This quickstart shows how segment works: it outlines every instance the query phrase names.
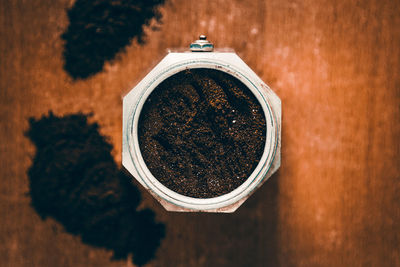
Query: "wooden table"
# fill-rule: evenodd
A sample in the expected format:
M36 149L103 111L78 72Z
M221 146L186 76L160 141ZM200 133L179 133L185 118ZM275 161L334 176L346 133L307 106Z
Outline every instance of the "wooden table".
M63 227L51 219L42 221L31 207L26 171L34 154L34 146L22 135L28 126L27 119L31 116L38 117L52 110L59 115L81 111L94 113L94 119L102 125L101 132L112 139L115 159L121 162L121 98L165 54L168 47L185 47L201 33L205 33L217 47L232 47L248 64L281 97L283 109L282 162L280 171L266 183L234 214L184 214L167 212L148 194L144 192L144 205L154 209L159 220L167 223L167 235L158 251L157 258L148 266L400 266L400 26L400 4L390 0L344 1L335 0L315 1L248 0L244 1L201 0L195 1L169 0L162 9L164 23L159 31L148 30L148 44L141 46L133 42L115 62L107 64L104 71L86 80L74 82L63 70L62 42L59 37L68 25L65 9L74 1L43 1L2 0L0 4L0 129L1 143L0 178L0 266L131 266L130 261L109 261L111 252L85 245L76 237L64 232Z

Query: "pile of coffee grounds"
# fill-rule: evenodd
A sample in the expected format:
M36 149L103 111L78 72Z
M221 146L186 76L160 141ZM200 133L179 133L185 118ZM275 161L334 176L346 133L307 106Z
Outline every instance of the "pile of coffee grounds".
M139 133L139 143L142 155L147 166L153 175L163 184L170 189L180 194L197 198L209 198L219 196L230 192L242 184L250 175L257 165L263 153L266 133L266 125L264 113L258 101L248 88L240 81L234 77L221 71L210 69L190 69L178 73L168 78L158 85L145 102L140 116L138 129Z
M80 114L74 114L61 117L56 116L50 112L50 114L39 119L30 118L30 127L26 134L36 146L36 153L33 159L33 163L28 172L32 205L39 215L43 218L52 217L62 224L67 232L81 236L82 241L87 244L112 250L116 259L126 258L128 254L133 253L133 262L138 265L142 265L152 259L164 235L164 225L155 221L154 214L150 209L136 210L142 198L140 192L130 181L129 176L119 169L111 154L112 147L105 137L99 134L99 127L97 123L88 123L88 115Z
M155 18L159 24L161 21L161 15L158 8L166 0L77 0L74 4L72 8L68 10L68 16L70 23L66 31L61 37L65 41L64 54L65 62L64 69L75 79L82 78L86 78L102 70L105 61L112 60L116 55L120 51L135 38L138 42L142 44L144 39L143 27L150 24L151 19Z

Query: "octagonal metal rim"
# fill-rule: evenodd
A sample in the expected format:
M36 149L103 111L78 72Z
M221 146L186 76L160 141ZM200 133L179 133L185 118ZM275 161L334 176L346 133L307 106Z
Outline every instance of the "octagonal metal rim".
M270 168L276 153L278 142L278 127L276 118L268 98L267 92L262 89L266 86L259 77L255 75L247 65L234 53L211 53L203 55L195 56L185 53L169 53L145 78L152 78L144 83L140 83L132 90L136 90L136 94L131 105L127 119L124 138L127 138L126 142L128 146L130 158L139 177L134 178L141 179L142 183L156 195L168 202L186 209L203 210L209 210L221 208L231 205L250 195L263 181ZM266 132L266 141L262 157L254 171L244 183L229 193L217 197L204 199L185 196L177 193L171 190L159 182L150 172L145 163L141 154L137 134L138 123L141 110L146 99L157 86L159 84L167 78L183 70L193 68L209 68L223 71L237 78L245 84L257 98L265 113L267 131ZM191 55L182 60L182 55ZM175 54L179 56L174 59Z

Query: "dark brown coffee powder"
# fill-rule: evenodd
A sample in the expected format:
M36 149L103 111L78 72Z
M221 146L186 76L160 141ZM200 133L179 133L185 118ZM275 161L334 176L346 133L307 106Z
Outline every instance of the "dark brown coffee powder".
M57 116L50 112L38 119L30 118L29 123L29 128L26 135L36 147L36 152L32 160L32 164L27 172L29 180L29 191L33 207L42 219L51 217L61 223L67 232L79 236L84 243L113 251L113 259L126 259L133 253L132 260L135 265L141 266L153 259L160 244L165 234L165 225L156 221L154 212L149 209L138 209L141 199L140 191L131 183L131 177L121 170L111 154L113 148L106 137L100 134L98 124L89 122L89 115L79 113L62 116Z
M265 117L261 106L253 94L242 82L230 75L214 69L190 69L178 73L165 80L150 94L143 107L139 121L139 142L142 155L147 166L153 175L163 184L170 189L183 195L198 198L209 198L219 196L230 192L242 184L250 175L257 165L263 153L265 142L266 128Z

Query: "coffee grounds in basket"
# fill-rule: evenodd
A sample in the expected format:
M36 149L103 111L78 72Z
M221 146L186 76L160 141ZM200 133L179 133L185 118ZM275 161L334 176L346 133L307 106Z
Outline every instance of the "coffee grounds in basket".
M146 100L140 116L138 129L140 149L145 162L150 171L163 185L180 194L197 198L207 198L216 197L230 192L242 184L251 174L257 165L263 153L265 143L266 129L265 117L261 106L258 101L248 88L239 80L224 72L211 69L190 69L178 73L168 78L158 85Z

